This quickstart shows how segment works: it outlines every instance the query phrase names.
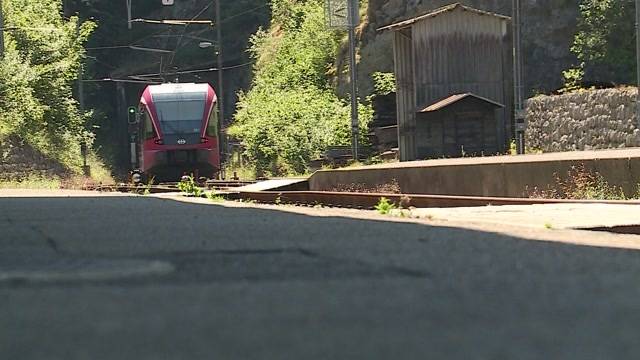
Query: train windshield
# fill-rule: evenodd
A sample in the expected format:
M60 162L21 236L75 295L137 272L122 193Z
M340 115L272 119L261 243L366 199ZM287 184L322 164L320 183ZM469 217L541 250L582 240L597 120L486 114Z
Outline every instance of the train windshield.
M202 125L205 107L206 93L202 92L185 92L181 93L166 93L154 94L153 97L162 133L166 135L200 134Z

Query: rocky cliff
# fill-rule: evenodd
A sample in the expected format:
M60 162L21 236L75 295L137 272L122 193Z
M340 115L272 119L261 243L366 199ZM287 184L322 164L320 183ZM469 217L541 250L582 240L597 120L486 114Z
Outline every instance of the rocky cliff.
M552 91L562 86L562 72L575 63L575 58L569 51L572 43L579 11L578 6L580 0L521 0L522 4L524 71L526 85L529 95ZM371 93L371 73L376 71L393 72L393 54L391 33L376 31L382 26L423 14L429 11L456 1L476 8L510 16L512 11L512 0L369 0L365 21L361 29L361 43L359 76L362 93Z

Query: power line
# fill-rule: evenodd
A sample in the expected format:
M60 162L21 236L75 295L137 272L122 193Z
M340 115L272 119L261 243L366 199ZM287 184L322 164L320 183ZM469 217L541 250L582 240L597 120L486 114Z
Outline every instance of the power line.
M175 49L172 54L169 64L169 65L173 65L175 58L175 56L182 42L183 38L186 33L186 32L189 25L188 23L184 28L181 35L178 39ZM194 21L207 10L210 8L213 3L213 2L214 1L210 2L191 19L191 21ZM211 20L208 24L212 24ZM213 0L216 1L220 1L218 0Z
M85 79L81 81L84 82L89 82L93 83L98 82L113 82L132 83L139 83L154 84L158 84L162 83L158 81L146 80L140 80L120 79L108 78L105 78L101 79Z
M223 23L227 21L245 14L255 12L255 11L269 6L269 4L266 4L259 6L252 9L248 10L232 15L221 20L221 23Z
M163 75L168 76L188 74L198 73L211 72L219 71L219 68L214 68L201 69L193 70L181 71L166 73L140 74L134 75L130 75L127 77L139 77L144 78L142 77L161 76ZM229 70L243 67L251 65L255 62L253 61L245 63L221 68L223 70Z

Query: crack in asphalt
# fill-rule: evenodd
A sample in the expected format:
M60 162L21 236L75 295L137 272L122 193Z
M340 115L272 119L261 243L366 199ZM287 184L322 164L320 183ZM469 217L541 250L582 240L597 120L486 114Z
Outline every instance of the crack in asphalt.
M30 229L38 234L43 237L48 247L53 250L56 254L60 254L59 246L55 239L49 236L43 231L35 226L30 226L29 229Z

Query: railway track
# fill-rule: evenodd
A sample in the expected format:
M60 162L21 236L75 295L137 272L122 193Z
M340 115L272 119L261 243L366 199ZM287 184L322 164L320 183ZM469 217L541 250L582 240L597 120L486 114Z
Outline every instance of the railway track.
M179 192L180 190L178 186L179 182L167 182L154 185L117 184L86 186L82 189L92 191L115 192L134 193L143 193L147 192L152 194L163 193ZM255 183L255 181L223 180L207 180L206 182L198 184L200 187L217 191L228 191L233 189L239 187Z
M228 194L232 197L245 201L254 201L262 203L291 204L310 206L316 205L364 209L373 209L383 197L397 205L407 208L411 207L422 208L438 207L442 208L449 207L467 207L513 205L556 204L633 204L640 205L640 201L588 200L542 199L460 196L440 195L398 194L370 193L338 192L293 191L289 192L265 192L240 192L236 194Z
M489 197L444 195L403 194L381 193L339 192L309 191L236 191L235 188L252 183L244 181L221 181L215 180L200 184L203 188L216 191L220 191L222 196L229 200L250 201L269 204L290 204L304 206L318 206L337 207L361 209L373 209L383 197L395 204L404 208L430 208L496 206L505 205L563 204L631 204L640 205L640 200L580 200L523 198ZM163 183L163 184L147 186L126 184L99 186L85 190L135 193L143 193L147 192L152 194L163 193L179 192L178 183Z

